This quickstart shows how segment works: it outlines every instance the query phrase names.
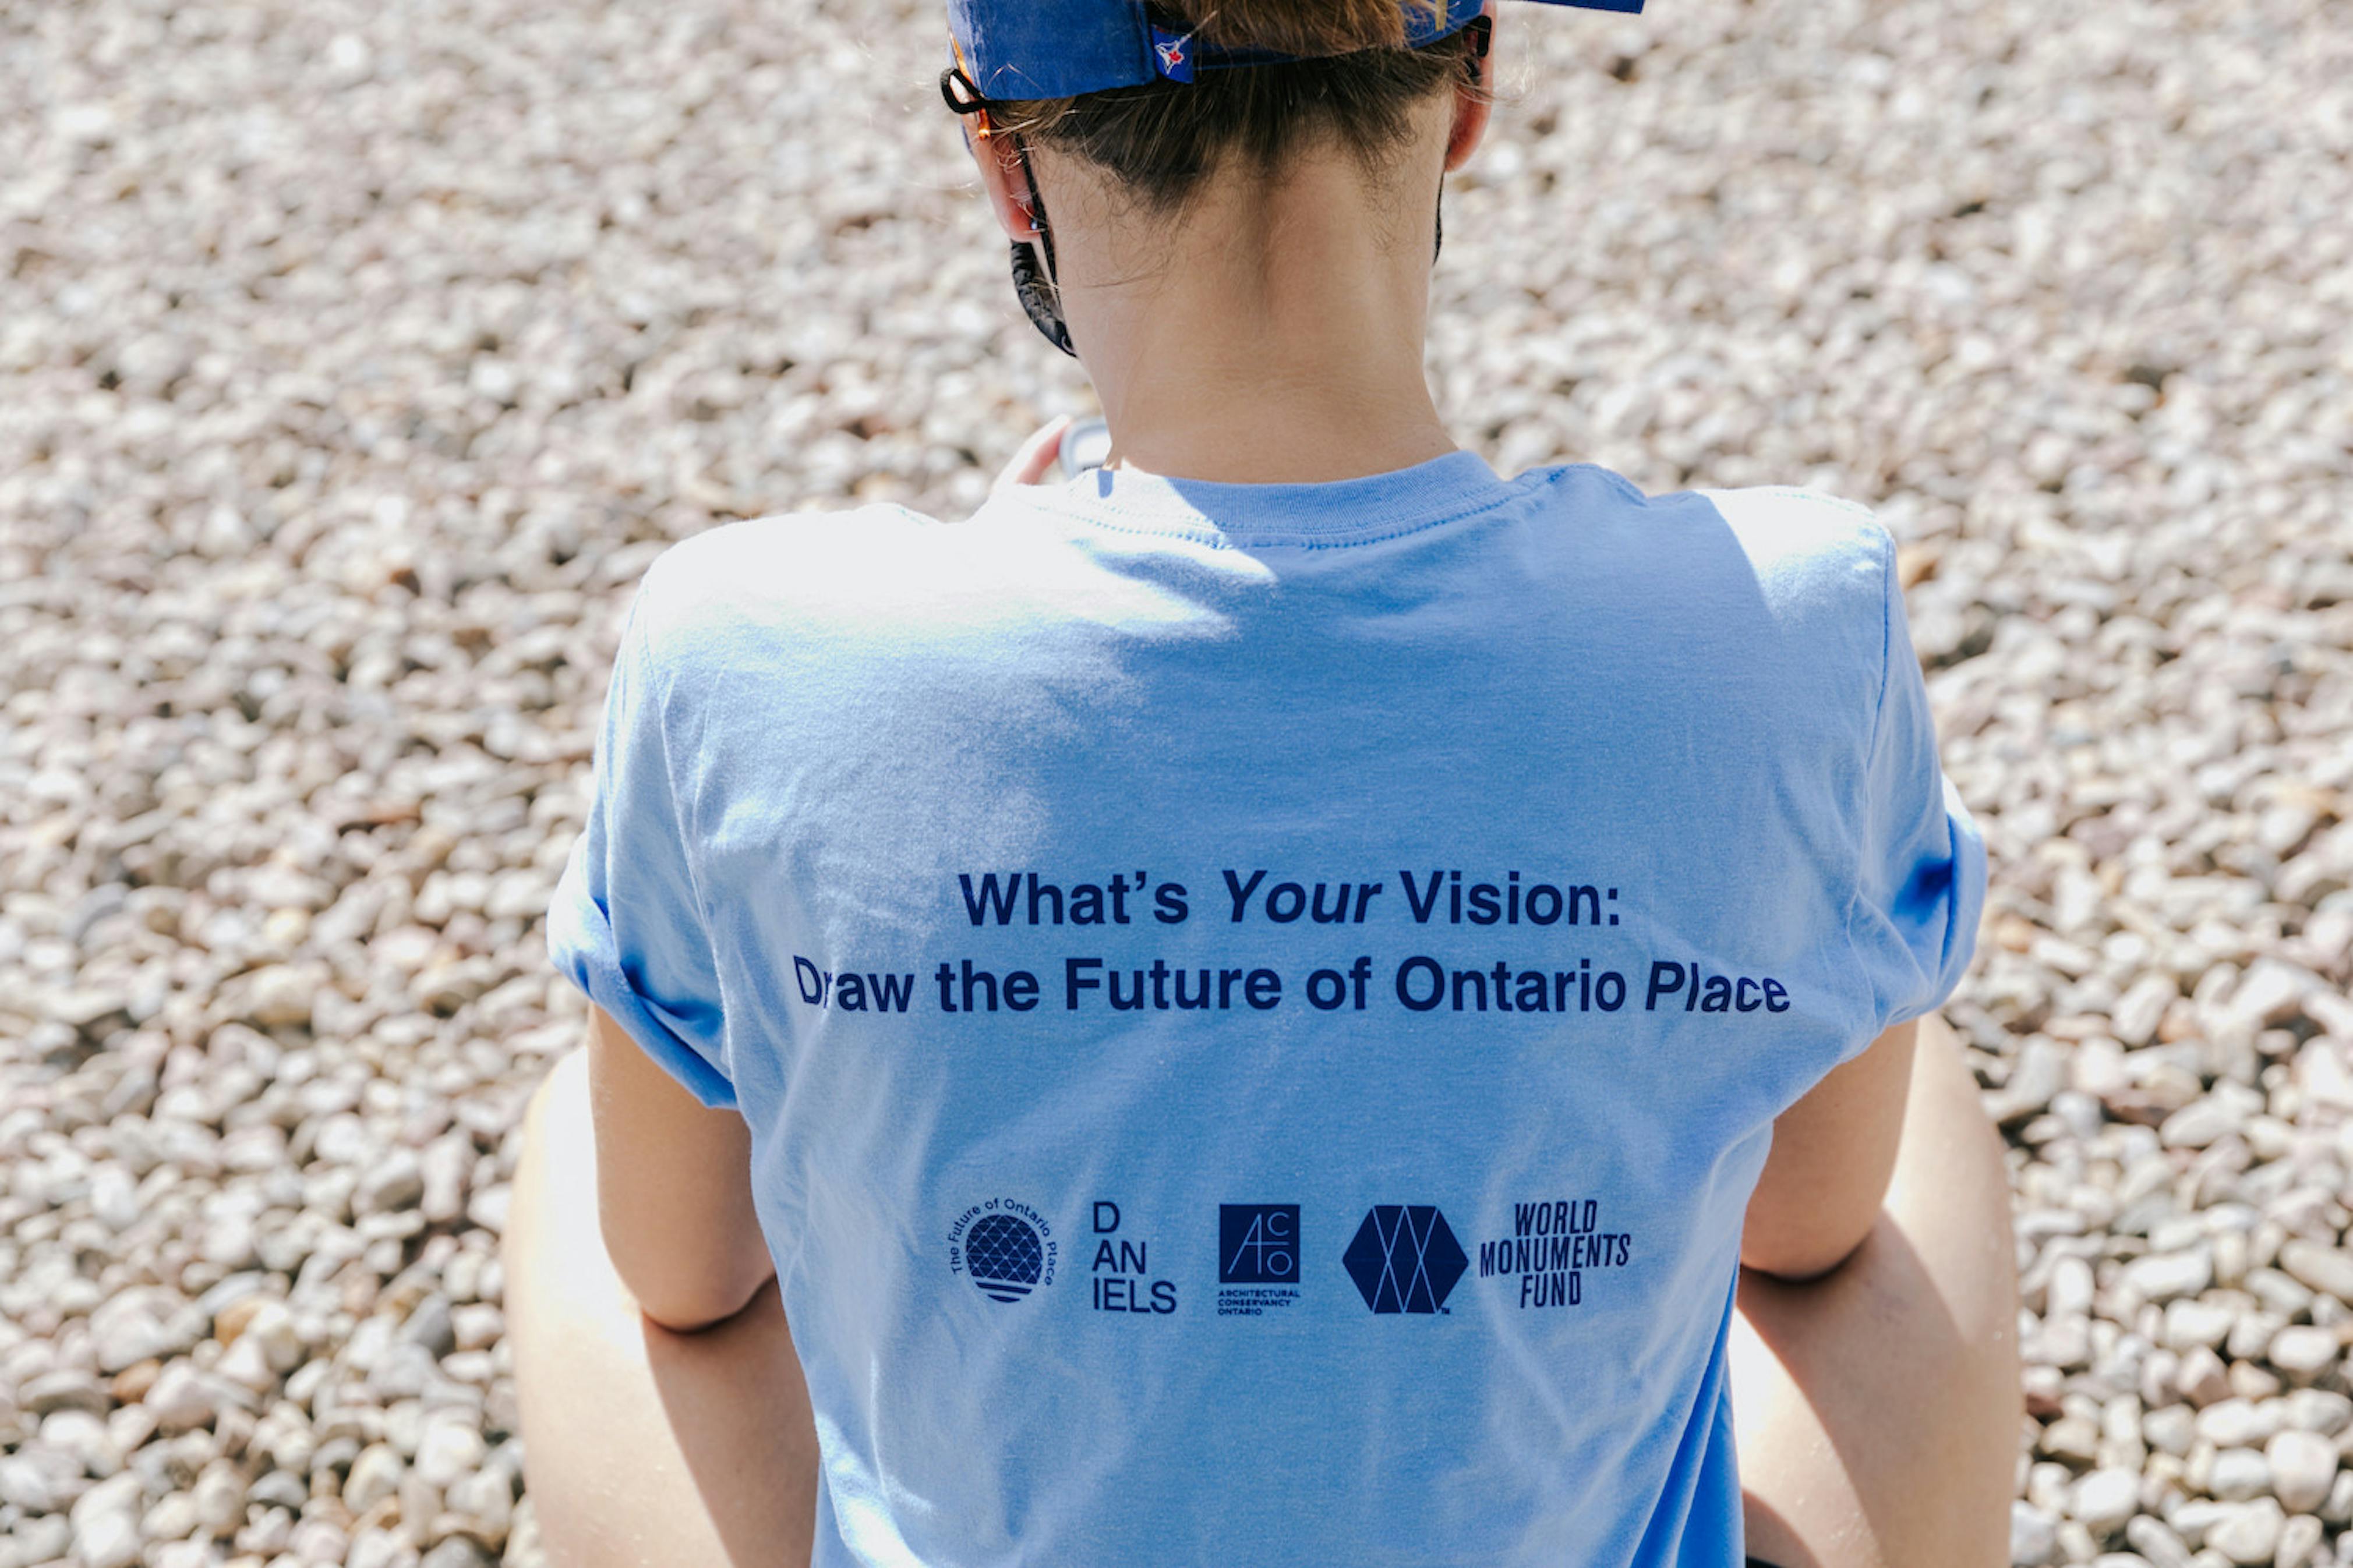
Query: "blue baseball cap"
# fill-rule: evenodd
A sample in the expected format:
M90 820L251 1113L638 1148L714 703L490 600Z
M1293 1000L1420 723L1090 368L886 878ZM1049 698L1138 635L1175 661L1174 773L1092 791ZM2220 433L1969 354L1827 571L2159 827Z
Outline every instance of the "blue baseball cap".
M1161 80L1190 81L1196 69L1277 62L1291 58L1265 51L1220 51L1199 44L1145 0L948 0L949 19L963 70L981 98L1000 100L1062 98ZM1483 0L1444 0L1442 14L1409 5L1407 42L1413 47L1457 33L1483 12ZM1536 0L1543 3L1628 14L1641 13L1644 0Z

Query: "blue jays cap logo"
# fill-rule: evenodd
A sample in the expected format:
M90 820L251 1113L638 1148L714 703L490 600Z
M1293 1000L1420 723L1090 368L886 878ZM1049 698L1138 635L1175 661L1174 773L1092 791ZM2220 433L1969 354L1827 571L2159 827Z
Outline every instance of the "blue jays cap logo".
M1188 82L1194 79L1188 37L1174 34L1155 26L1153 30L1153 44L1160 77L1175 81Z

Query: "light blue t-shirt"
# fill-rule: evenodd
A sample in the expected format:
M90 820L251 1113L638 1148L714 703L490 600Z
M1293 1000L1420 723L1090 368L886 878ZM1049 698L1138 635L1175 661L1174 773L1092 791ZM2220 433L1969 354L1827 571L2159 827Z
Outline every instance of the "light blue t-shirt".
M818 1565L1736 1565L1741 1519L1725 1363L1742 1218L1778 1114L1883 1030L1943 1001L1970 957L1986 874L1978 833L1942 774L1884 531L1862 509L1793 489L1645 495L1589 465L1501 478L1463 451L1404 470L1334 484L1232 487L1117 470L1006 494L952 525L892 508L736 522L674 546L649 571L629 616L596 752L595 805L549 917L555 962L705 1105L738 1107L750 1127L753 1188L807 1377L823 1450Z

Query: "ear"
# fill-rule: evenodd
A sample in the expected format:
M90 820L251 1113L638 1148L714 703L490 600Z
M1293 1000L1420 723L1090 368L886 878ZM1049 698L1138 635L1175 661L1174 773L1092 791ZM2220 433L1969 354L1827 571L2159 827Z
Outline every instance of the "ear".
M1491 86L1496 66L1493 30L1498 25L1494 0L1487 0L1483 13L1491 28L1489 50L1485 57L1472 61L1477 77L1473 86L1458 89L1444 168L1451 174L1465 165L1482 142L1492 119Z
M976 136L969 121L964 126L966 145L976 160L985 196L1005 234L1017 242L1032 242L1039 235L1031 211L1030 186L1021 169L1019 143L1014 136L1001 133Z

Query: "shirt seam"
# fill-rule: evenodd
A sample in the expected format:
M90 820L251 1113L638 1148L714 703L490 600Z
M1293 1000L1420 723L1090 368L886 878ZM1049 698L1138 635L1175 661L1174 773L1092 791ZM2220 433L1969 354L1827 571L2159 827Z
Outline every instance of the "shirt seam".
M1749 487L1755 493L1759 493L1804 499L1834 506L1861 517L1876 521L1876 513L1868 505L1832 493L1806 487L1783 484Z
M655 700L654 730L660 750L666 799L664 815L675 840L680 867L692 899L701 946L708 963L713 985L722 989L717 1000L721 1016L721 1055L733 1058L726 1046L729 1028L718 954L712 938L713 924L712 910L691 847L700 840L691 825L684 820L686 803L674 769L669 721L675 688L674 672L657 655L653 641L654 624L659 620L654 602L659 559L649 570L640 589L649 623L640 645L650 672L660 676L648 696ZM710 1064L737 1097L739 1112L741 1097L730 1059L726 1065Z
M1113 503L1105 503L1113 516L1107 518L1073 504L1060 491L1038 499L1039 505L1093 527L1127 535L1179 539L1215 549L1289 548L1310 550L1339 550L1378 544L1477 518L1522 498L1524 476L1502 482L1504 492L1468 507L1382 532L1335 537L1252 532L1241 533L1181 525L1155 526L1142 521L1119 521L1135 514ZM1648 498L1623 478L1593 463L1579 463L1542 471L1542 488L1550 489L1569 472L1598 472L1627 491L1637 502L1647 503Z
M1882 661L1878 691L1860 779L1856 848L1844 926L1849 948L1861 964L1854 936L1854 916L1865 900L1862 882L1870 847L1873 806L1872 785L1893 675L1893 611L1891 595L1897 591L1894 580L1894 547L1893 536L1881 526L1879 550L1881 560ZM1866 984L1865 1005L1869 1010L1873 1038L1883 1026L1877 986Z

